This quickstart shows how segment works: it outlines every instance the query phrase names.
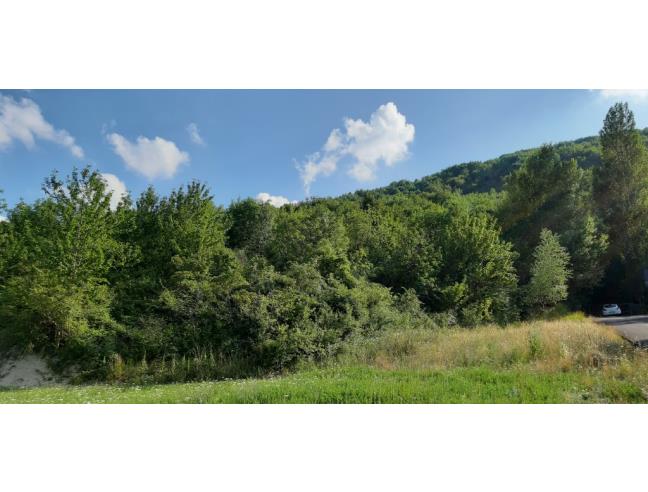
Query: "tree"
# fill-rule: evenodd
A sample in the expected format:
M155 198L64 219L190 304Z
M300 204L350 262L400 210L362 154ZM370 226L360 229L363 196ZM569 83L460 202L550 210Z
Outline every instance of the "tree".
M185 353L209 346L216 348L222 345L221 304L230 291L243 283L239 264L234 254L225 244L225 212L214 204L208 189L204 184L193 182L185 187L173 190L169 196L159 199L151 188L145 191L137 202L130 239L130 247L139 252L137 261L124 270L118 285L119 298L117 309L121 321L138 327L124 348L141 357L144 352L154 355L161 353Z
M603 127L600 133L602 156L601 166L595 171L594 190L599 212L608 230L610 239L610 256L617 256L631 262L637 261L642 255L641 249L645 232L646 221L648 217L648 160L643 139L635 127L634 115L626 103L617 103L610 108L605 118Z
M8 222L4 214L7 208L4 200L1 195L3 190L0 188L0 283L2 283L5 275L5 270L7 259L7 249L9 245L9 225L4 223Z
M571 276L571 271L569 267L570 257L566 249L560 245L559 237L547 229L543 229L540 235L540 241L533 254L534 260L531 269L531 279L526 288L525 302L533 310L544 310L566 299L568 294L568 281Z
M20 345L43 349L61 348L80 351L86 356L93 356L93 350L117 328L110 315L111 295L107 279L110 269L119 267L124 256L120 244L114 237L114 215L110 209L110 195L103 180L98 172L86 168L80 171L74 170L64 183L54 172L45 182L43 188L46 198L33 205L19 204L12 212L5 281L0 289L0 324Z
M607 236L602 231L602 225L596 216L592 195L591 172L579 167L574 159L562 160L554 146L544 145L538 150L530 154L522 164L506 181L505 196L498 214L503 226L506 238L512 241L520 255L517 266L522 283L528 283L533 258L532 254L541 231L546 228L559 234L572 259L573 275L571 282L571 301L575 304L582 303L584 299L599 282L604 272L604 255L607 245Z
M293 210L287 207L278 210L268 247L267 255L275 267L281 271L285 271L291 263L303 263L320 258L322 254L346 259L349 247L349 239L343 222L340 217L323 204L316 204L303 206ZM325 271L330 262L326 260L320 263L324 268L321 273L326 274L331 272Z
M453 310L458 313L460 321L468 326L484 322L504 322L515 316L511 298L518 281L514 265L515 255L511 244L501 239L499 228L492 217L465 209L466 203L462 200L455 204L451 203L448 209L428 222L430 236L435 242L440 253L440 263L433 282L430 282L428 290L431 302L443 310Z
M230 206L227 211L229 226L227 232L227 243L230 248L235 249L243 249L251 256L264 254L271 239L274 220L275 209L272 205L260 203L252 199L247 199L234 202Z

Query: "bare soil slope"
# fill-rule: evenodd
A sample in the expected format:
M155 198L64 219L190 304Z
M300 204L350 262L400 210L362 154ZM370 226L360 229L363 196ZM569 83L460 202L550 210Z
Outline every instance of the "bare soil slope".
M44 359L36 355L27 355L17 358L0 361L0 387L32 387L48 385L57 382L54 374L48 367Z

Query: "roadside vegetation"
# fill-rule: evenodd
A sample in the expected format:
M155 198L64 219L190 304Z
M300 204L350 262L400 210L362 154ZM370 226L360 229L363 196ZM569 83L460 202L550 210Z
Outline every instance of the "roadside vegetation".
M0 391L0 403L596 403L605 402L626 403L645 402L648 396L648 354L633 347L611 329L581 316L558 320L526 322L503 327L491 325L468 330L457 328L439 330L407 329L388 332L348 343L337 358L325 364L303 364L295 370L258 378L164 385L141 381L137 384L90 385L69 387L52 387Z
M533 319L547 319L557 312L591 308L601 299L646 304L642 272L648 261L648 158L643 137L627 104L615 104L608 113L595 146L598 161L586 165L565 153L566 147L548 145L523 153L499 189L484 193L465 193L439 179L427 181L424 189L398 191L390 188L275 207L249 199L218 207L205 184L194 182L160 197L152 187L135 199L125 196L116 208L100 172L87 167L62 178L55 172L43 182L44 199L0 210L8 219L0 222L0 350L4 355L41 354L58 373L69 374L73 383L109 383L117 385L149 385L245 378L206 386L167 386L159 391L214 391L212 398L236 399L239 387L252 388L249 398L276 398L287 384L304 385L300 398L319 401L330 397L314 396L311 378L330 388L332 400L354 401L367 397L387 401L407 399L375 379L384 378L410 395L422 390L420 399L487 398L479 393L423 391L426 377L444 387L478 381L518 381L524 398L560 402L581 389L594 400L642 400L641 383L620 377L628 363L639 372L643 359L626 350L617 336L583 320L536 325ZM129 395L136 389L83 387L80 392L106 391ZM514 397L493 393L496 402ZM551 379L558 387L541 389ZM2 398L33 393L3 393ZM344 397L346 384L354 397ZM43 394L68 390L43 389Z

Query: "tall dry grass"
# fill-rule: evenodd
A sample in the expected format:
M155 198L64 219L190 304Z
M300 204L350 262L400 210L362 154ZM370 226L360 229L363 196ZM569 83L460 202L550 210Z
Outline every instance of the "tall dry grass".
M618 335L613 329L584 318L528 322L502 327L491 325L470 329L453 329L429 331L419 330L407 330L388 332L376 338L358 342L348 347L340 359L341 364L367 364L387 369L424 369L484 366L498 368L521 366L540 371L578 371L595 369L621 371L630 366L635 375L638 364L648 368L648 360L645 353L635 349Z

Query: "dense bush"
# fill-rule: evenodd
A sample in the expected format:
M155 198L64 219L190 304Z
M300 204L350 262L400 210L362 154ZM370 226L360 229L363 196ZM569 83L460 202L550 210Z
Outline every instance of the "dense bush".
M161 375L161 379L217 377L236 371L282 370L302 360L320 360L336 352L344 341L404 323L422 323L428 319L418 303L404 302L388 288L358 273L343 218L321 203L277 210L250 200L234 203L227 211L215 206L205 186L195 182L162 198L148 188L133 206L129 199L116 210L110 210L110 197L98 173L87 169L72 174L64 184L54 173L45 183L46 198L31 205L21 203L10 213L11 219L2 225L0 308L0 334L2 346L47 352L63 365L75 364L88 377L122 380L149 373Z

